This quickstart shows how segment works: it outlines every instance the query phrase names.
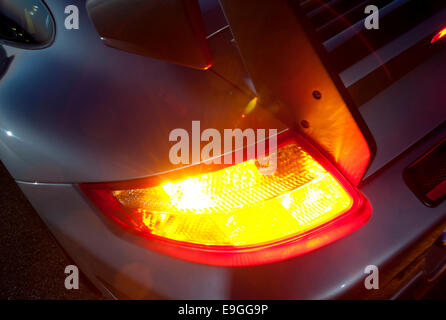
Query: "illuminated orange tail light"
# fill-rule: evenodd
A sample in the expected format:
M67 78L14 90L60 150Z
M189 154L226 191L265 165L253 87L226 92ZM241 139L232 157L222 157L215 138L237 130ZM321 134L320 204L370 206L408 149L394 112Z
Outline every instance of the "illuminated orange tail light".
M277 157L277 168L272 175L262 175L259 163L265 163L265 159L248 159L242 163L229 166L216 166L202 165L161 176L129 182L105 184L84 184L80 186L101 211L116 222L140 236L151 239L147 244L151 248L183 259L207 264L233 266L260 264L282 260L311 251L342 237L358 228L368 220L371 210L367 200L339 174L337 170L318 152L300 137L291 133L280 136L277 150L271 152L266 157Z

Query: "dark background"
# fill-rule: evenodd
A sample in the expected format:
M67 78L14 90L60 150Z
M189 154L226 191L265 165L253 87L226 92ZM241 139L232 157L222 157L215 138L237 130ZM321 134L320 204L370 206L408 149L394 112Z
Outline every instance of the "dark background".
M79 290L67 290L64 285L65 277L65 267L73 263L65 254L13 180L0 163L0 299L102 299L101 295L86 279L84 275L80 274Z
M103 299L99 292L90 283L84 275L80 274L79 290L66 290L64 284L66 275L64 271L66 266L73 263L65 254L13 180L0 162L0 299ZM426 297L428 299L446 299L446 275Z

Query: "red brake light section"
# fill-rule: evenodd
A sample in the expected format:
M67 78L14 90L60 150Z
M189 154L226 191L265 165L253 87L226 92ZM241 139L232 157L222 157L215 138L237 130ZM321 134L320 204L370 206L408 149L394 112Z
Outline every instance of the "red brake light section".
M432 44L438 41L444 37L446 36L446 28L445 28L440 31L440 32L435 35L431 42L431 44Z
M248 159L237 165L201 165L146 179L124 182L100 184L82 184L81 188L102 213L125 229L148 240L146 244L148 248L182 259L199 263L224 266L247 266L274 262L307 253L341 238L362 226L370 218L371 208L366 198L318 151L300 136L289 131L279 136L277 150L266 156L277 155L277 170L270 176L258 174L258 159Z

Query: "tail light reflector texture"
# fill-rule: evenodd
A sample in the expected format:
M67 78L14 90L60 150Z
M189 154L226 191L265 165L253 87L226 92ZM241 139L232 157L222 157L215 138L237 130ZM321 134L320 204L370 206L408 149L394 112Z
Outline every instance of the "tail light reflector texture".
M330 170L322 165L320 155L312 156L302 144L293 139L280 143L279 148L262 159L251 159L239 164L219 168L213 171L178 179L167 176L154 182L138 181L133 188L131 183L119 184L84 184L82 188L102 212L123 226L132 230L142 237L152 239L151 243L164 252L192 261L219 265L245 265L265 263L280 260L309 251L335 240L357 228L369 218L370 210L364 210L366 200L334 170ZM263 175L260 169L262 165L273 158L277 160L277 168L272 175Z

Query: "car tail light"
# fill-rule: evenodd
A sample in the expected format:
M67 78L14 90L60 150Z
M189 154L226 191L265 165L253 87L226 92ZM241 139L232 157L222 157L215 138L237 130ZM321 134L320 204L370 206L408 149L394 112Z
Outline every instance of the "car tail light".
M268 153L264 159L246 158L244 162L233 165L212 165L202 164L151 178L127 182L104 184L82 184L81 188L102 212L123 227L149 240L146 245L154 249L179 258L207 264L233 266L260 264L281 260L311 251L342 237L358 228L368 220L371 212L368 201L316 150L298 135L290 132L280 135L277 149ZM262 175L261 166L273 158L277 159L277 168L272 175Z

